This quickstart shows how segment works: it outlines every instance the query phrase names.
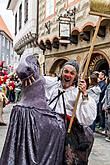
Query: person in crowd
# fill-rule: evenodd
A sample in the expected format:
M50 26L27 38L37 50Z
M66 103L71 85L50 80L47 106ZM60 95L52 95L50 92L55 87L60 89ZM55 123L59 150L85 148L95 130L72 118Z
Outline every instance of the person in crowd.
M4 92L6 92L5 89L6 91L5 86L3 86L3 85L10 76L12 76L13 73L11 73L7 75L4 75L4 77L1 71L0 78L0 124L1 126L5 126L6 124L3 119L3 109L5 105L9 103L8 99L5 94ZM2 69L1 70L2 72Z
M15 72L4 75L0 75L0 88L1 90L2 84L4 84L14 73Z
M93 71L94 72L91 74L95 74L97 77L97 79L99 75L99 71L95 71L97 70Z
M19 101L21 96L22 86L21 82L17 75L16 74L14 79L15 85L15 94L16 98L15 96L15 102Z
M14 102L15 100L15 89L14 76L11 76L7 84L8 91L9 99L10 102Z
M88 96L89 94L93 99L94 97L94 99L97 105L99 102L99 101L101 90L98 84L98 80L97 75L93 73L94 74L90 75L89 80L89 84L90 84L87 91L88 92ZM95 131L95 127L96 125L95 120L91 126L92 130Z
M0 91L0 126L6 126L6 124L3 119L3 109L6 104L8 104L8 100L6 96L2 91L1 89Z
M6 97L8 99L6 95L7 91L6 84L2 84L2 92ZM6 104L6 100L5 102L6 99L4 99L3 104L3 108L4 108Z
M6 91L7 93L6 88L6 84L2 84L2 91L6 96Z
M105 81L106 79L106 72L107 71L103 70L99 72L98 80L98 84L101 89L101 90L98 106L98 112L97 119L99 123L99 129L103 131L105 128L105 111L102 111L103 102L102 101L104 97L107 85Z
M93 98L88 95L87 92L86 88L86 84L85 80L81 79L80 79L78 83L78 87L76 87L76 84L75 86L77 79L79 70L79 66L76 60L71 60L67 62L66 62L62 68L59 77L54 77L46 76L44 77L45 81L45 87L47 100L49 105L53 111L54 111L64 118L65 118L65 112L66 114L68 124L72 115L72 112L74 108L74 106L78 91L78 88L81 92L77 107L76 116L74 120L72 127L71 131L73 132L73 135L78 136L76 141L82 137L81 141L82 139L82 142L84 137L83 135L83 131L81 131L80 126L82 126L88 128L92 124L96 117L97 112L96 107L96 103ZM85 152L88 150L84 149L84 150L79 147L79 149L75 149L78 148L73 146L74 150L72 154L72 164L74 165L79 164L87 165L88 163L88 157L90 153L90 149L89 151L89 154ZM71 157L70 155L67 155L68 159L71 159L70 157ZM73 145L75 145L75 140L73 140ZM62 96L61 92L62 94L63 92L63 98ZM74 123L76 120L78 122ZM78 128L79 128L77 131L75 130ZM76 134L79 133L79 135ZM67 163L68 162L64 163L67 164ZM72 138L75 139L74 137ZM69 161L71 160L66 160Z
M104 109L106 117L105 128L105 133L107 137L104 139L109 142L110 142L110 72L108 78L109 82L107 88L105 92L105 95L103 101L104 103L102 109L103 111Z

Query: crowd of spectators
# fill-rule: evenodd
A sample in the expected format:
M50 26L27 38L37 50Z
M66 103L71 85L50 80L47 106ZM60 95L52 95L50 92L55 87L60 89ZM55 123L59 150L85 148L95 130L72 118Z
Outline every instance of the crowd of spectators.
M3 109L6 105L10 103L14 103L18 101L19 99L20 94L21 90L20 82L16 74L14 73L9 73L9 74L1 68L0 69L0 126L6 126L6 124L4 120L3 119Z

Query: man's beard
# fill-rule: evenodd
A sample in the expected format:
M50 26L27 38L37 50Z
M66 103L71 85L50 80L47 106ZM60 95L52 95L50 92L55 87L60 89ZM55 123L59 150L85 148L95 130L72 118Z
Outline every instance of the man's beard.
M71 80L69 80L63 79L62 81L62 85L64 88L68 88L68 87L72 86L72 84Z

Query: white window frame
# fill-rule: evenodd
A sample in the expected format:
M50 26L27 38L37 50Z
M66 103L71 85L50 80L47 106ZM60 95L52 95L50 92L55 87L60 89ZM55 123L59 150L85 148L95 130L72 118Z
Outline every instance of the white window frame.
M46 2L46 12L45 17L47 18L55 13L55 0L45 0Z
M3 47L5 47L5 36L3 36Z

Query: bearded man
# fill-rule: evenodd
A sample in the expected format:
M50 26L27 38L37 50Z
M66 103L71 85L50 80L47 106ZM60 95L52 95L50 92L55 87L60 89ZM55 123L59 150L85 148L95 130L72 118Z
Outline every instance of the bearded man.
M77 165L75 164L82 165L87 165L88 163L88 157L90 153L93 143L93 138L91 145L87 147L87 145L89 137L87 138L84 134L84 130L86 127L86 130L90 129L88 126L92 124L96 117L97 112L96 109L96 104L94 100L94 99L89 96L88 95L86 89L86 83L84 79L82 79L78 80L78 85L76 88L76 83L78 75L79 70L79 66L76 60L71 60L67 62L66 62L62 68L60 74L60 78L56 77L45 76L45 86L46 94L49 106L65 120L65 115L67 120L67 125L69 124L72 113L77 95L79 89L81 92L77 107L76 114L72 127L71 132L77 137L73 137L72 141L73 145L72 147L74 151L73 152L71 156L67 154L68 160L64 161L63 165L65 164L72 165ZM89 134L90 132L92 130L89 130Z

